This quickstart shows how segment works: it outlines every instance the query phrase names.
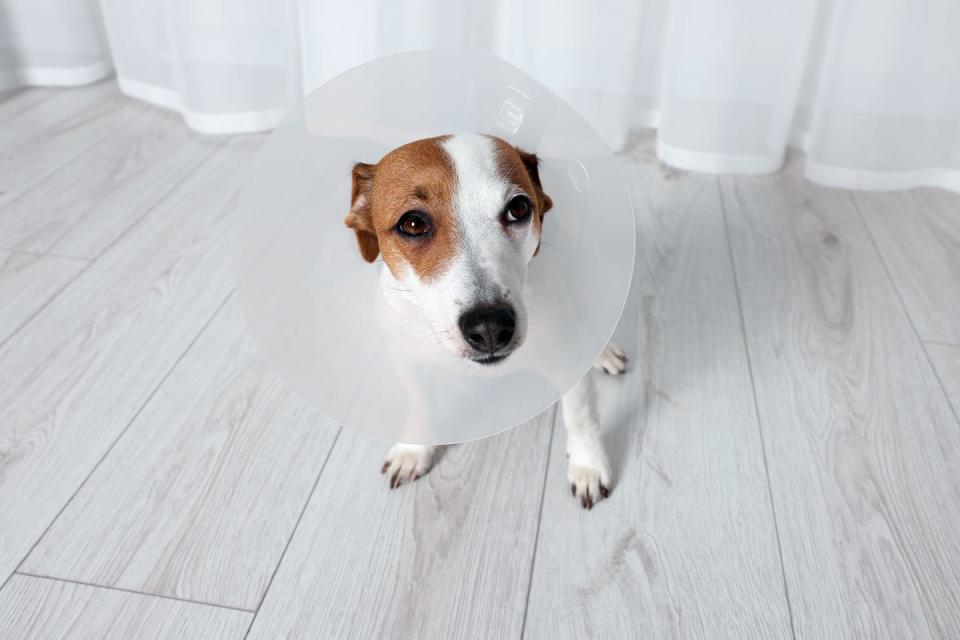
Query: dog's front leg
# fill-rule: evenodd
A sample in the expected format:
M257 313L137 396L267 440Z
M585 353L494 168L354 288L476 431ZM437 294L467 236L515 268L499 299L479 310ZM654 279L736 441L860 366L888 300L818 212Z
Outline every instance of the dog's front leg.
M434 456L439 447L434 445L425 445L396 443L389 451L381 470L381 474L387 474L390 479L390 489L396 488L405 482L413 482L429 471L433 463Z
M602 498L608 497L612 480L612 472L600 435L600 427L597 407L595 386L592 372L588 372L562 397L562 412L567 434L568 477L573 495L580 500L582 507L589 509Z

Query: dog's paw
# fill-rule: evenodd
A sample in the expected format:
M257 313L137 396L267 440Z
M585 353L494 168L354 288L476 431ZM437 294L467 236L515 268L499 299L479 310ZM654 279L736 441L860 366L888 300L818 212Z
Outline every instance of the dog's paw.
M389 451L381 469L381 474L387 475L390 481L390 488L395 489L405 482L413 482L428 472L431 468L436 447L429 445L417 445L397 443Z
M594 504L609 496L612 485L612 475L609 463L602 451L597 456L596 452L587 455L572 453L568 458L568 479L570 483L572 495L579 500L584 509L592 509Z
M611 375L618 375L622 374L626 371L628 359L623 349L614 342L609 342L595 362L593 366Z

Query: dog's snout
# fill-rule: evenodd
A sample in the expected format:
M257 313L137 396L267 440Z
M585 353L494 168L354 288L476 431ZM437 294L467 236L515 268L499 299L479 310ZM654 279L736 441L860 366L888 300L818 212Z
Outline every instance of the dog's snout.
M503 304L475 307L467 311L460 317L458 322L460 330L464 338L471 347L481 352L492 354L506 347L510 344L516 330L516 316L512 307Z

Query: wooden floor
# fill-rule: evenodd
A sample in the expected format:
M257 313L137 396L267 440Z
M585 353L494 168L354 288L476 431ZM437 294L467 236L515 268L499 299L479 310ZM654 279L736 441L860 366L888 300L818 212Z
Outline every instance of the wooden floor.
M0 639L159 638L184 639L353 638L959 638L960 615L960 195L929 189L892 193L857 193L818 187L804 180L798 157L776 176L720 178L679 172L656 163L651 135L638 136L621 161L637 207L639 252L633 290L617 336L636 364L627 376L599 380L604 433L618 480L611 498L587 513L571 498L565 478L564 433L555 409L501 436L446 450L435 470L413 485L390 492L378 471L389 444L332 425L297 400L262 361L237 311L226 239L238 187L264 137L201 137L188 132L177 116L124 98L106 83L74 90L29 90L3 96L0 106Z

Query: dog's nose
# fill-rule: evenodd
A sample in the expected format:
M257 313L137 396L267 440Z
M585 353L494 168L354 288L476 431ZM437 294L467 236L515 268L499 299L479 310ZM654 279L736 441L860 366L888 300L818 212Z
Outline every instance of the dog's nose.
M458 325L464 338L470 346L479 351L492 354L510 344L516 329L516 323L515 314L511 306L504 305L487 305L472 308L459 317Z

